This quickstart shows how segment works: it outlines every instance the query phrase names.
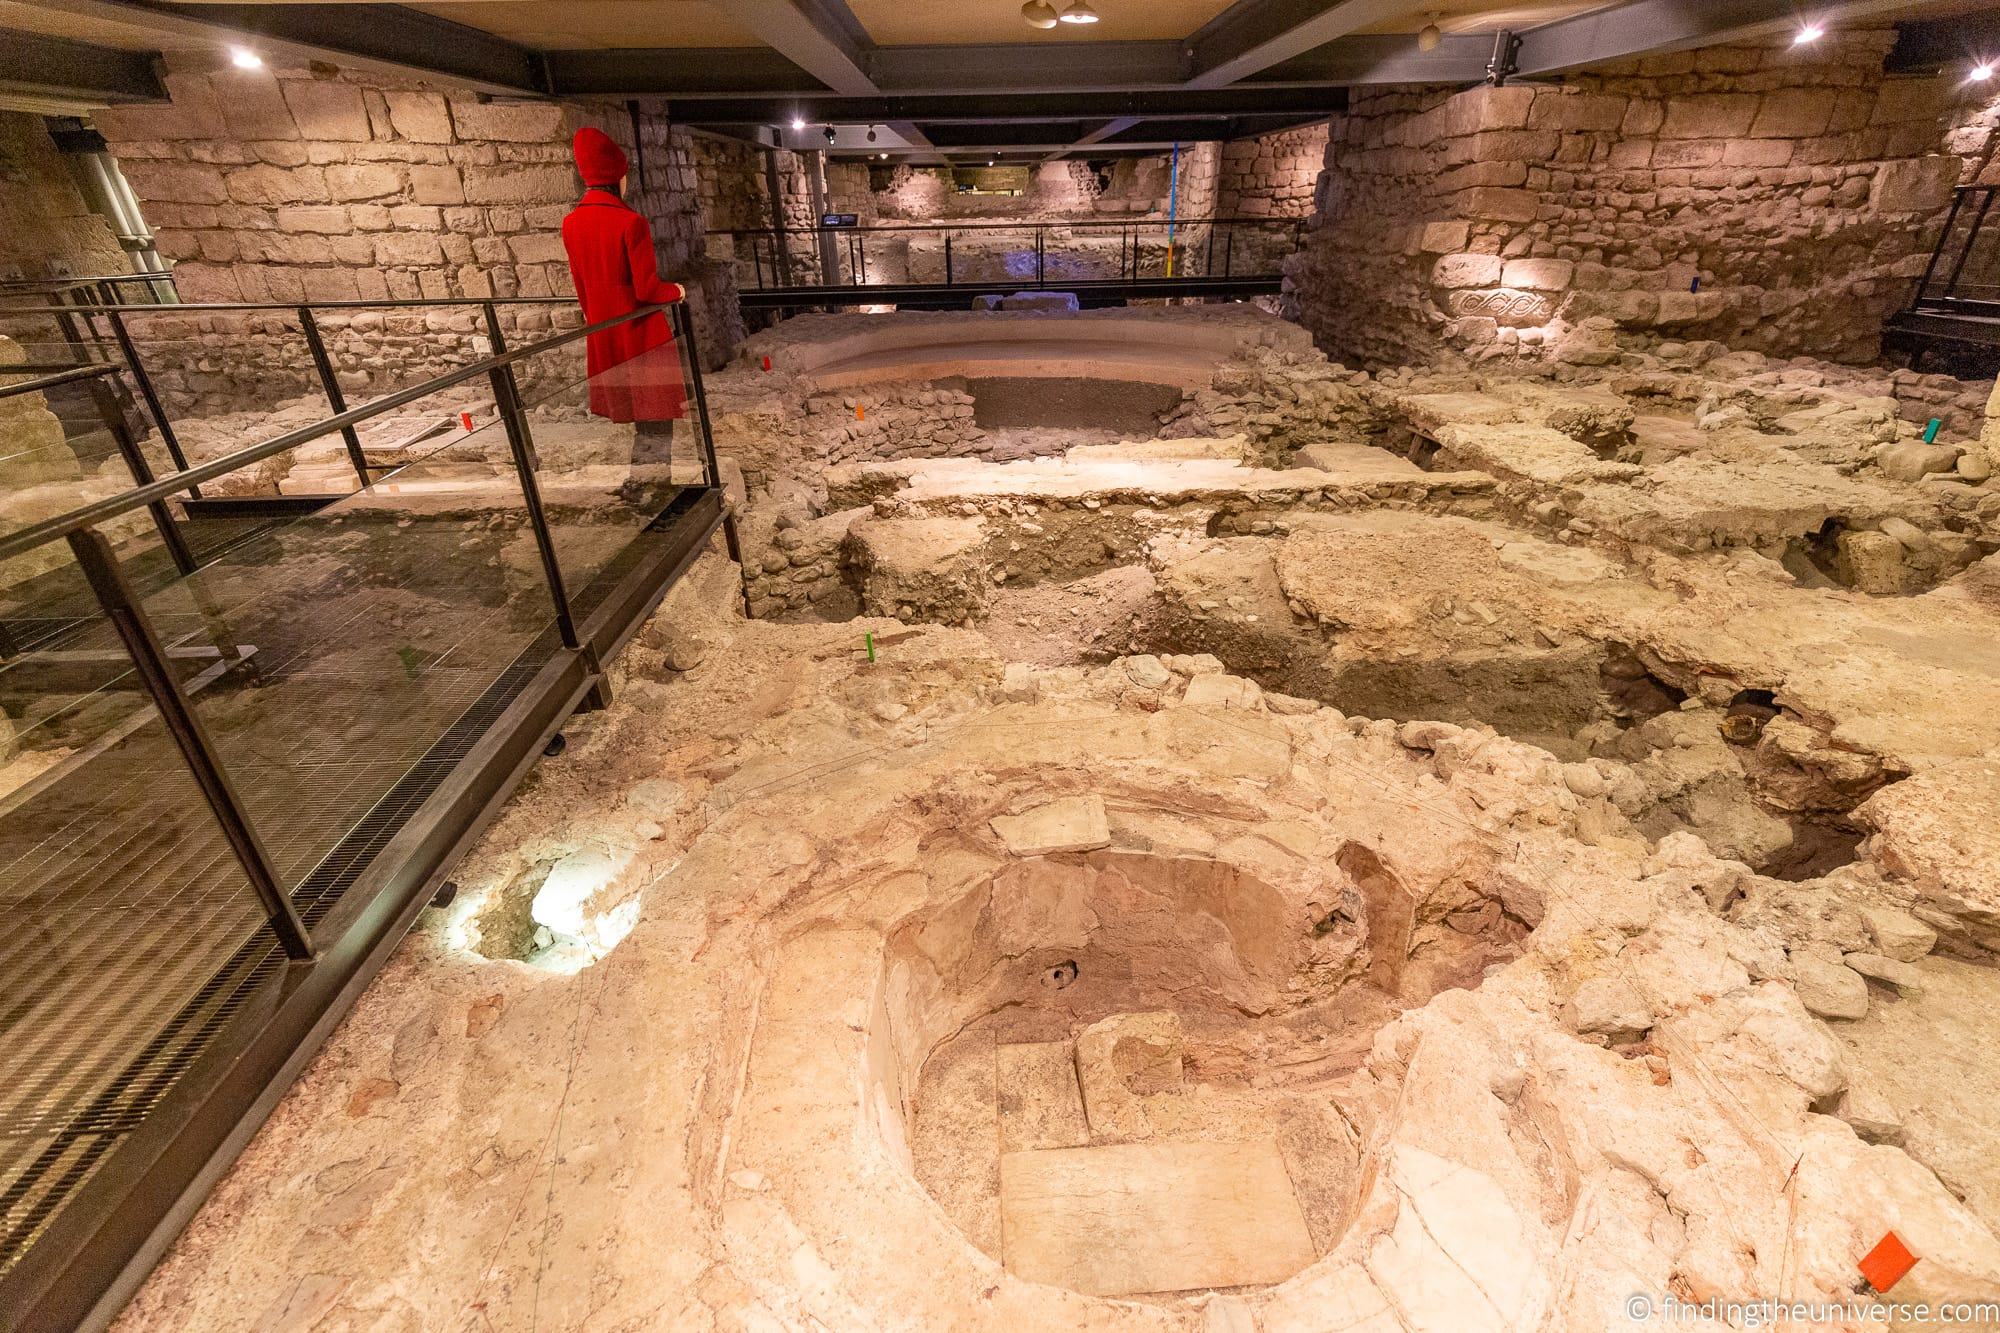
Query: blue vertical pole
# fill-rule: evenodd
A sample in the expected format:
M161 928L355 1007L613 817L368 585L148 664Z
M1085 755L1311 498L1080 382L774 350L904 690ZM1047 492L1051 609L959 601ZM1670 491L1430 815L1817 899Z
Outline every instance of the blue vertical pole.
M1180 145L1176 140L1173 147L1170 175L1169 225L1167 235L1168 247L1165 272L1168 279L1174 275L1174 245L1177 215L1178 174L1180 152Z

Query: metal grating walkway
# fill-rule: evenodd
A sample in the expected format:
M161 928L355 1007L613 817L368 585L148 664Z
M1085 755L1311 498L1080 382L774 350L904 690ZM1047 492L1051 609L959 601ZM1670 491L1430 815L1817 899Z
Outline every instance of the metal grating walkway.
M117 644L101 617L44 617L32 651L0 668L0 698L15 672L59 654L87 657L79 681L17 687L8 711L55 696L39 726L91 713L95 744L0 801L0 912L16 926L0 938L0 1278L20 1259L124 1137L140 1127L248 998L279 981L286 967L258 903L157 716L110 667ZM368 512L329 511L239 543L225 559L148 596L148 612L170 650L190 654L183 681L302 917L315 927L561 648L544 584L508 563L526 534L519 515L456 513L413 524ZM704 540L721 512L710 490L667 489L632 498L636 509L551 509L576 579L571 602L584 618L665 544Z

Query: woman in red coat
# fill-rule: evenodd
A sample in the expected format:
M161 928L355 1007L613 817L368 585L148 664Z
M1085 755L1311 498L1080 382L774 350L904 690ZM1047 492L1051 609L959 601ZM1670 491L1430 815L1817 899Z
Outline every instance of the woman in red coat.
M649 223L621 199L628 167L627 155L601 130L586 126L573 136L573 157L586 189L578 205L562 221L562 235L574 283L585 320L592 324L626 314L644 305L675 303L685 298L681 286L659 278ZM678 356L667 315L658 311L588 336L589 410L614 422L635 423L634 462L668 462L673 421L685 415L686 395Z

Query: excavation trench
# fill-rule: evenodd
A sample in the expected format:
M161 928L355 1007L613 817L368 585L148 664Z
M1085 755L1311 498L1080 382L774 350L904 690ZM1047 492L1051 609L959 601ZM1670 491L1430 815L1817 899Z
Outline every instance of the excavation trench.
M1526 929L1479 896L1423 904L1375 851L1351 841L1328 864L1280 882L1219 860L1116 851L1028 857L966 895L903 922L887 939L885 996L872 1046L895 1053L880 1099L902 1107L887 1131L909 1168L967 1239L1017 1276L1099 1296L1139 1297L1280 1283L1331 1250L1345 1231L1362 1186L1369 1106L1347 1086L1384 1022L1446 988L1476 986L1486 966L1510 958Z

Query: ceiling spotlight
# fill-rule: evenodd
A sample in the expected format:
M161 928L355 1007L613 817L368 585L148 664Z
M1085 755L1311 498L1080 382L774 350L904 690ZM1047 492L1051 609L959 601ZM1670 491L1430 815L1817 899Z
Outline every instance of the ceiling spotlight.
M823 130L824 137L829 145L835 143L837 136L836 129L831 125L826 125Z
M1417 33L1417 45L1419 50L1423 52L1433 51L1440 45L1443 33L1436 21L1442 15L1437 10L1426 14L1427 24Z
M1040 29L1054 29L1059 21L1059 13L1048 0L1026 0L1021 9L1023 17L1030 26Z
M2000 65L1992 61L1983 61L1971 68L1968 78L1974 82L1985 82L1990 80L1995 76L1996 70L2000 70Z
M1061 22L1073 24L1093 24L1099 21L1099 16L1086 0L1073 0L1075 1L1058 15Z
M877 141L877 133L875 129L871 127L866 131L866 140L871 143Z
M230 47L230 61L236 68L250 70L263 68L265 62L256 52L244 47Z
M883 152L879 153L879 158L882 160L888 160L890 154L884 150Z
M795 131L802 131L806 126L805 120L801 117L795 116L791 122L791 128Z
M1809 44L1817 41L1825 35L1825 30L1823 26L1817 23L1809 23L1798 30L1792 45L1797 46Z

